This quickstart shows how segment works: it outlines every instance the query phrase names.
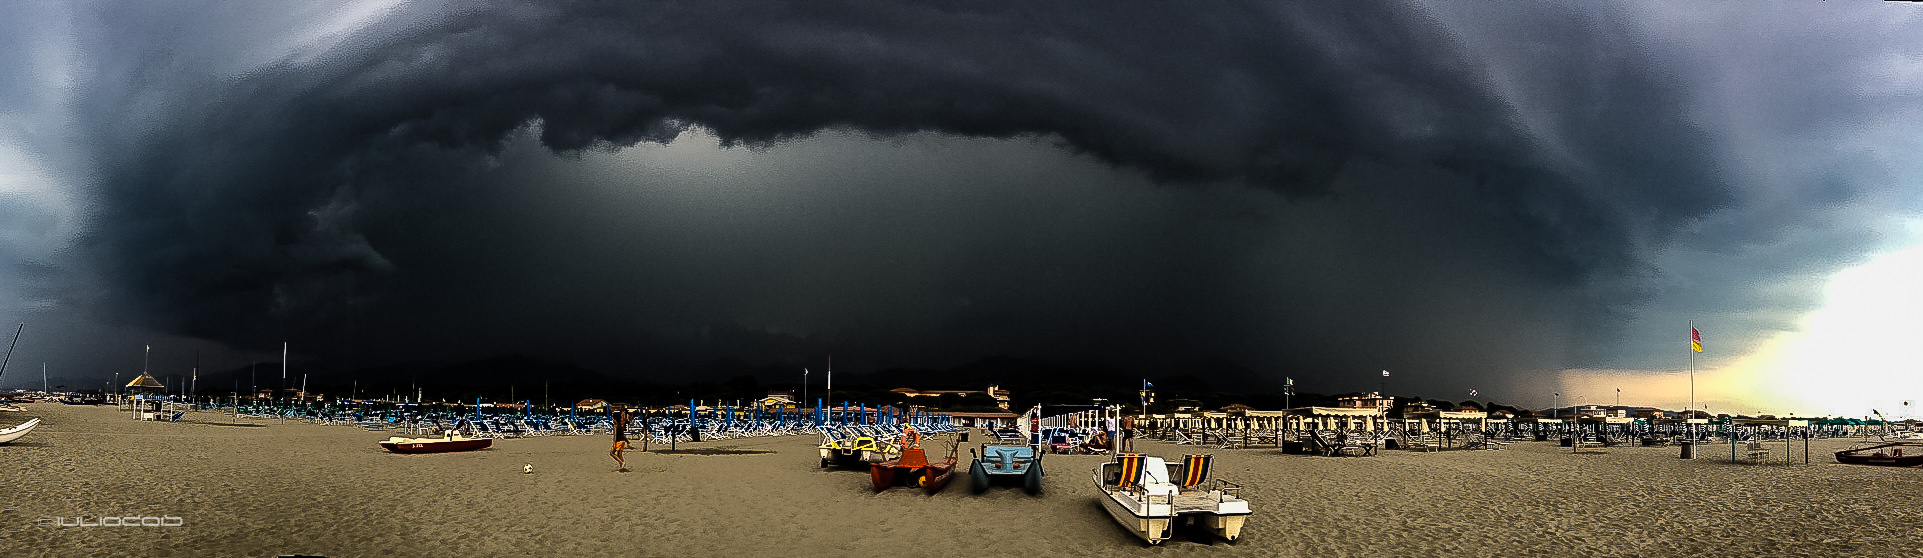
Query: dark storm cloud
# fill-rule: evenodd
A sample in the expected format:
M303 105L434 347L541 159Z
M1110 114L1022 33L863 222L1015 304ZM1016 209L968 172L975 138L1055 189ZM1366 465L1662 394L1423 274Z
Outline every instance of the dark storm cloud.
M1710 136L1688 114L1689 92L1613 18L1547 7L1473 45L1425 10L1390 3L1141 5L1091 11L1071 4L744 3L581 3L401 8L337 46L226 74L224 62L169 56L135 40L102 72L131 81L85 95L101 150L98 189L104 207L91 237L107 280L125 297L108 303L150 326L257 348L288 336L328 332L342 343L401 349L397 337L492 327L515 330L479 338L552 337L551 346L701 343L743 353L787 354L821 348L820 333L773 334L766 319L787 302L755 299L761 260L784 255L739 246L758 241L804 251L744 222L744 239L671 239L671 228L621 223L626 238L572 236L569 213L543 204L581 193L516 163L515 139L533 133L544 148L583 159L642 142L666 143L697 126L726 144L778 150L835 129L884 139L927 132L979 138L1038 139L1174 187L1201 185L1246 208L1223 210L1208 202L1184 216L1140 216L1165 230L1133 230L1124 216L1095 217L1052 241L957 228L952 236L903 236L955 261L936 266L878 260L916 249L880 246L869 228L806 235L806 242L878 247L877 254L844 253L848 269L883 274L889 269L975 273L967 283L913 287L873 299L833 336L842 345L883 338L904 358L926 346L931 360L1007 350L1227 355L1290 369L1433 366L1469 371L1562 367L1596 360L1612 349L1597 346L1653 295L1650 250L1688 223L1736 203ZM664 280L635 253L713 263L727 274L661 283L687 292L637 294L646 304L606 304L582 298ZM984 223L1006 208L970 200L957 213ZM633 221L670 221L673 216L637 209ZM484 263L495 257L530 257L527 266ZM109 13L107 28L147 28ZM903 330L909 316L940 327ZM602 270L584 261L626 261Z

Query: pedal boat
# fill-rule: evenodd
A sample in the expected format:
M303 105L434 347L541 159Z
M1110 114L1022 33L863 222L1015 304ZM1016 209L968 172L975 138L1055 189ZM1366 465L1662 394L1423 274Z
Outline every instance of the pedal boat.
M1119 523L1152 546L1172 537L1176 525L1192 523L1207 529L1216 536L1232 542L1237 540L1250 511L1248 502L1238 496L1240 486L1223 480L1209 478L1211 455L1187 455L1177 464L1168 464L1162 458L1136 454L1120 454L1112 461L1100 464L1093 470L1093 481L1101 494L1100 500L1105 510Z

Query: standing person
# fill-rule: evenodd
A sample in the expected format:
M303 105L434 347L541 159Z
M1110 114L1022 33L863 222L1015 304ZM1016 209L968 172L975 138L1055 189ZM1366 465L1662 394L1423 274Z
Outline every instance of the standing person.
M613 447L610 452L610 456L617 462L617 472L629 472L625 465L623 453L629 446L629 442L626 436L625 431L627 424L631 419L631 415L625 409L615 414L613 425L614 440Z
M1110 453L1114 453L1120 450L1120 436L1118 420L1111 409L1109 416L1105 420L1105 428L1104 432L1109 442Z
M1122 445L1122 451L1131 453L1135 451L1133 444L1133 433L1134 419L1133 415L1123 415L1120 422Z

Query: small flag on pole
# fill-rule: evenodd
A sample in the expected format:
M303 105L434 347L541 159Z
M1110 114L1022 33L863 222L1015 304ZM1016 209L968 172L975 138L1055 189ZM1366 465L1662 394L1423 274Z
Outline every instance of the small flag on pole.
M1691 347L1694 352L1703 352L1703 347L1700 332L1695 328L1691 326Z

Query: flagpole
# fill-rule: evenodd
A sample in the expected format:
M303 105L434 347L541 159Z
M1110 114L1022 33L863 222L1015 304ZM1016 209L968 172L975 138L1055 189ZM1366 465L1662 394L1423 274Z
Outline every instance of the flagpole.
M1690 412L1686 419L1691 419L1696 411L1695 407L1697 403L1694 384L1694 355L1697 351L1697 333L1692 319L1689 323L1691 344L1688 348L1690 359L1690 389L1691 395ZM1691 447L1696 443L1696 434L1693 421L1687 421ZM1694 455L1692 451L1691 458Z
M1696 331L1693 325L1693 319L1689 323L1691 333L1692 345L1689 350L1690 362L1690 383L1691 399L1690 408L1694 411L1696 404L1696 398L1694 382L1694 355L1696 351L1694 347Z

